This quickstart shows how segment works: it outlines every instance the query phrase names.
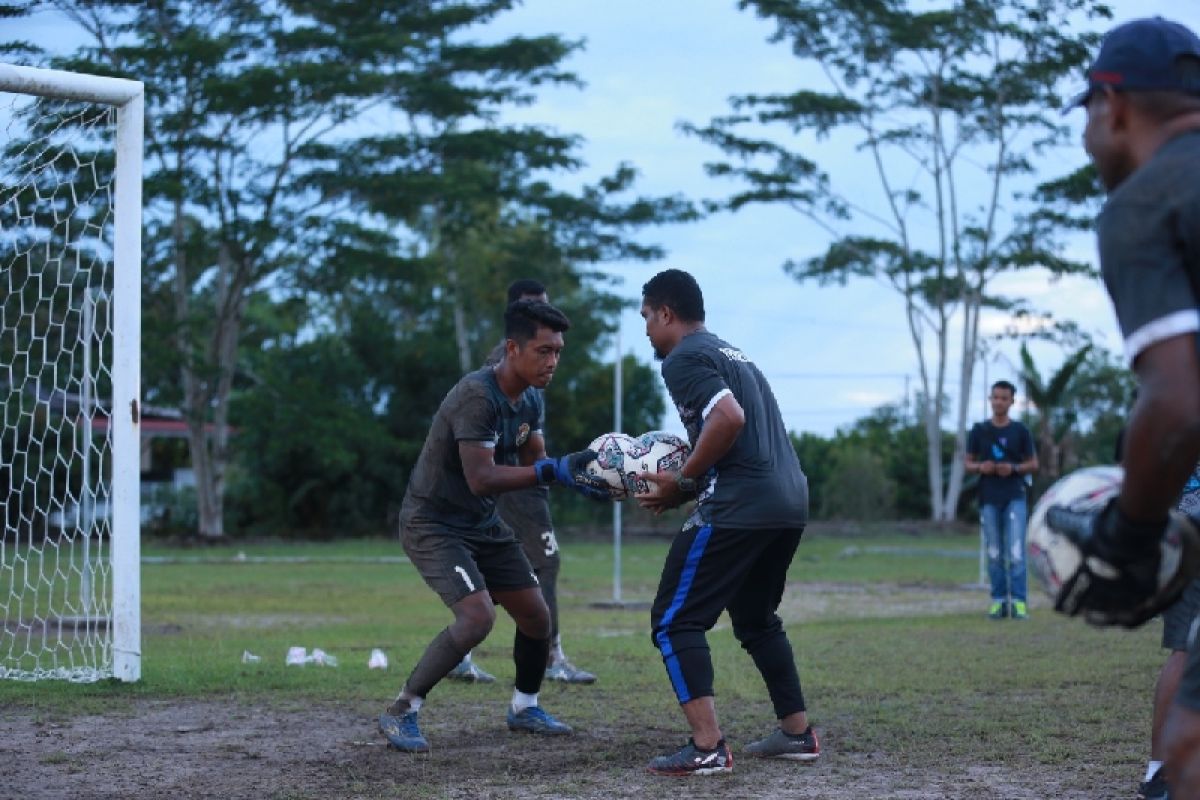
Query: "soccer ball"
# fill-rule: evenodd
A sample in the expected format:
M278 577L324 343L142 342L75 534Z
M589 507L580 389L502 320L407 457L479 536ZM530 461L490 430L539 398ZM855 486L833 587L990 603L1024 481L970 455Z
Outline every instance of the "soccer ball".
M612 500L622 500L634 494L647 492L651 488L649 483L635 476L642 472L676 472L682 467L690 453L690 447L685 439L663 431L651 431L636 437L617 432L604 434L596 438L587 448L597 452L597 459L587 465L587 471L607 484Z
M1052 506L1061 506L1080 512L1099 511L1113 498L1119 494L1123 479L1123 469L1118 466L1096 466L1077 470L1055 482L1037 502L1030 517L1028 531L1029 567L1045 591L1052 597L1057 597L1063 582L1078 569L1080 562L1080 551L1073 543L1050 528L1045 521L1046 513Z

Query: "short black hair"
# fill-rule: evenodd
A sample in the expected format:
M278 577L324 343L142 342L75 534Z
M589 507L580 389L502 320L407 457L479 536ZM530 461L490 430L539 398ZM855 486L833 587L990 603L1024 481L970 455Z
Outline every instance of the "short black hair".
M505 337L516 341L522 345L535 338L539 327L546 327L555 332L564 332L570 328L570 321L560 310L548 303L526 299L521 299L509 304L505 313Z
M705 314L703 296L700 287L692 275L680 269L669 269L658 273L644 284L642 291L644 303L653 309L668 307L684 322L705 322Z
M1014 384L1005 380L1001 380L994 383L991 388L992 390L999 389L1007 389L1012 397L1015 398L1016 392L1016 388Z
M507 287L507 302L510 304L518 300L527 295L531 296L545 294L547 293L546 287L540 282L536 280L527 278L515 280Z

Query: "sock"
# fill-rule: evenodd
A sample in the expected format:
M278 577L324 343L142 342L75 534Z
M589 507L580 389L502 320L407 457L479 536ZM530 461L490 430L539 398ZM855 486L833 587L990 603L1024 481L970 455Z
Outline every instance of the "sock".
M1150 781L1163 766L1163 761L1150 760L1148 763L1147 771L1145 776L1144 781Z
M387 712L392 715L399 716L411 711L418 711L423 703L423 698L414 696L405 697L407 689L399 694L394 702L388 707Z
M561 645L561 636L554 636L551 652L551 662L556 663L567 660Z
M534 707L538 705L538 693L528 694L514 689L511 706L514 713L518 714L530 707Z

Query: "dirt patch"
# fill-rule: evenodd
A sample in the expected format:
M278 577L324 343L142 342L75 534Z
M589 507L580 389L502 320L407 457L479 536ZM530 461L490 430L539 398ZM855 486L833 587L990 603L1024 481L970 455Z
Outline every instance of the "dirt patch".
M615 719L562 739L541 740L506 732L493 698L489 703L442 704L423 714L423 727L434 748L428 756L410 756L385 749L374 725L375 708L302 708L240 704L229 699L171 702L138 700L116 712L100 716L49 719L27 710L0 716L0 797L8 799L225 798L255 800L342 800L346 798L446 798L456 800L527 798L579 798L583 800L660 797L789 798L840 800L868 798L1010 800L1097 798L1114 783L1093 766L1086 773L1057 765L955 763L931 757L911 762L886 754L841 751L838 729L823 730L824 755L815 765L756 761L735 757L735 773L715 778L665 779L645 774L644 761L679 744L681 720L664 721L663 728L626 730ZM751 732L733 730L730 741L745 742Z

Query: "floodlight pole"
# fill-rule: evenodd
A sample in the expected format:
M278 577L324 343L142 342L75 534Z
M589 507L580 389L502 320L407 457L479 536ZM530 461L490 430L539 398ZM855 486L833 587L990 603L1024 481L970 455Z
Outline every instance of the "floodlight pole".
M621 551L622 529L622 502L614 502L613 507L613 530L614 552L613 585L613 602L619 605L622 601L621 592ZM622 407L623 391L620 323L618 322L615 338L614 389L614 431L618 432L622 431L622 423L623 411Z

